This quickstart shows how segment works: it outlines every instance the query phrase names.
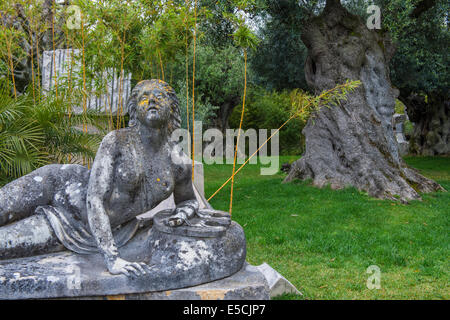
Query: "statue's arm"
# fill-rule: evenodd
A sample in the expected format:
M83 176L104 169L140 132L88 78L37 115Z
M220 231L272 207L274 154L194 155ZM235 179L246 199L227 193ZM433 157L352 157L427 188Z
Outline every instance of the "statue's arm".
M87 213L89 225L92 233L97 243L100 252L108 259L112 259L118 256L118 251L113 239L109 217L105 209L104 204L111 194L113 180L114 160L115 151L113 135L107 135L103 140L99 148L91 170L87 193Z
M177 179L175 183L174 192L174 200L176 205L175 214L177 215L181 214L186 216L187 219L191 218L197 213L199 208L199 204L196 198L192 182L192 170L191 165L188 158L186 157L188 159L184 159L183 164L181 168L181 174L177 175Z
M117 247L114 240L111 228L110 220L104 205L107 200L110 196L113 189L114 169L115 164L114 161L116 154L117 144L114 138L113 131L104 138L99 148L91 170L87 194L87 214L89 226L98 246L99 250L103 255L109 271L114 274L124 273L128 275L130 271L135 274L144 273L143 265L129 262L120 258Z

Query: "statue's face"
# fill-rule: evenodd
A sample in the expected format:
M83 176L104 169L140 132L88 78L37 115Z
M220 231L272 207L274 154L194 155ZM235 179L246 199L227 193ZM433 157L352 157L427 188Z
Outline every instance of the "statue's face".
M167 125L170 116L171 104L171 100L166 90L154 83L152 84L148 84L141 89L137 97L136 117L140 123L151 127L159 127L162 125Z

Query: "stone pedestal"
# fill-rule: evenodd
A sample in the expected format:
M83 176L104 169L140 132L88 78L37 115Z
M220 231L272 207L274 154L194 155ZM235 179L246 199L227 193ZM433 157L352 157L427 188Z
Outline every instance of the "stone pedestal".
M100 254L82 255L66 251L57 253L26 258L0 261L0 299L28 299L74 297L119 295L145 293L185 288L211 282L231 276L243 268L246 255L245 236L242 228L237 223L233 222L222 236L201 238L170 234L165 233L153 228L142 229L131 241L119 250L122 258L131 261L142 261L151 267L151 271L142 276L111 275L107 270L103 258Z
M180 289L155 292L134 293L128 294L118 295L79 297L69 299L86 300L270 300L270 289L265 277L257 267L250 265L246 263L238 272L229 277L204 284L196 286Z

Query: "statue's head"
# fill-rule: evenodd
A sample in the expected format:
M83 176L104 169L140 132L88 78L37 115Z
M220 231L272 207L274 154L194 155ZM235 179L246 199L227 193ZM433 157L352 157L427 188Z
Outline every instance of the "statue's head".
M181 120L179 106L179 102L174 89L165 82L160 80L153 79L151 80L143 80L136 85L132 91L127 103L128 110L130 117L129 126L133 126L139 123L151 127L160 127L167 126L169 137L173 131L181 126Z

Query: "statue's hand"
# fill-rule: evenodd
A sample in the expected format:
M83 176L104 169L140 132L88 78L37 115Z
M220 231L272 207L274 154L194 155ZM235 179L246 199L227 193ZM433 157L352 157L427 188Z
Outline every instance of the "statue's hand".
M174 215L169 217L167 221L168 221L169 226L173 227L175 226L179 226L185 223L185 224L190 225L190 223L188 219L188 214L185 210L178 208L177 208Z
M198 204L196 200L188 200L178 205L176 209L174 210L174 214L168 218L168 222L169 226L179 226L185 223L185 224L190 225L189 219L190 219L195 216L198 210Z
M128 276L133 275L137 276L145 274L151 270L145 263L139 262L130 262L123 259L118 256L111 261L107 263L108 270L112 274L124 274Z

